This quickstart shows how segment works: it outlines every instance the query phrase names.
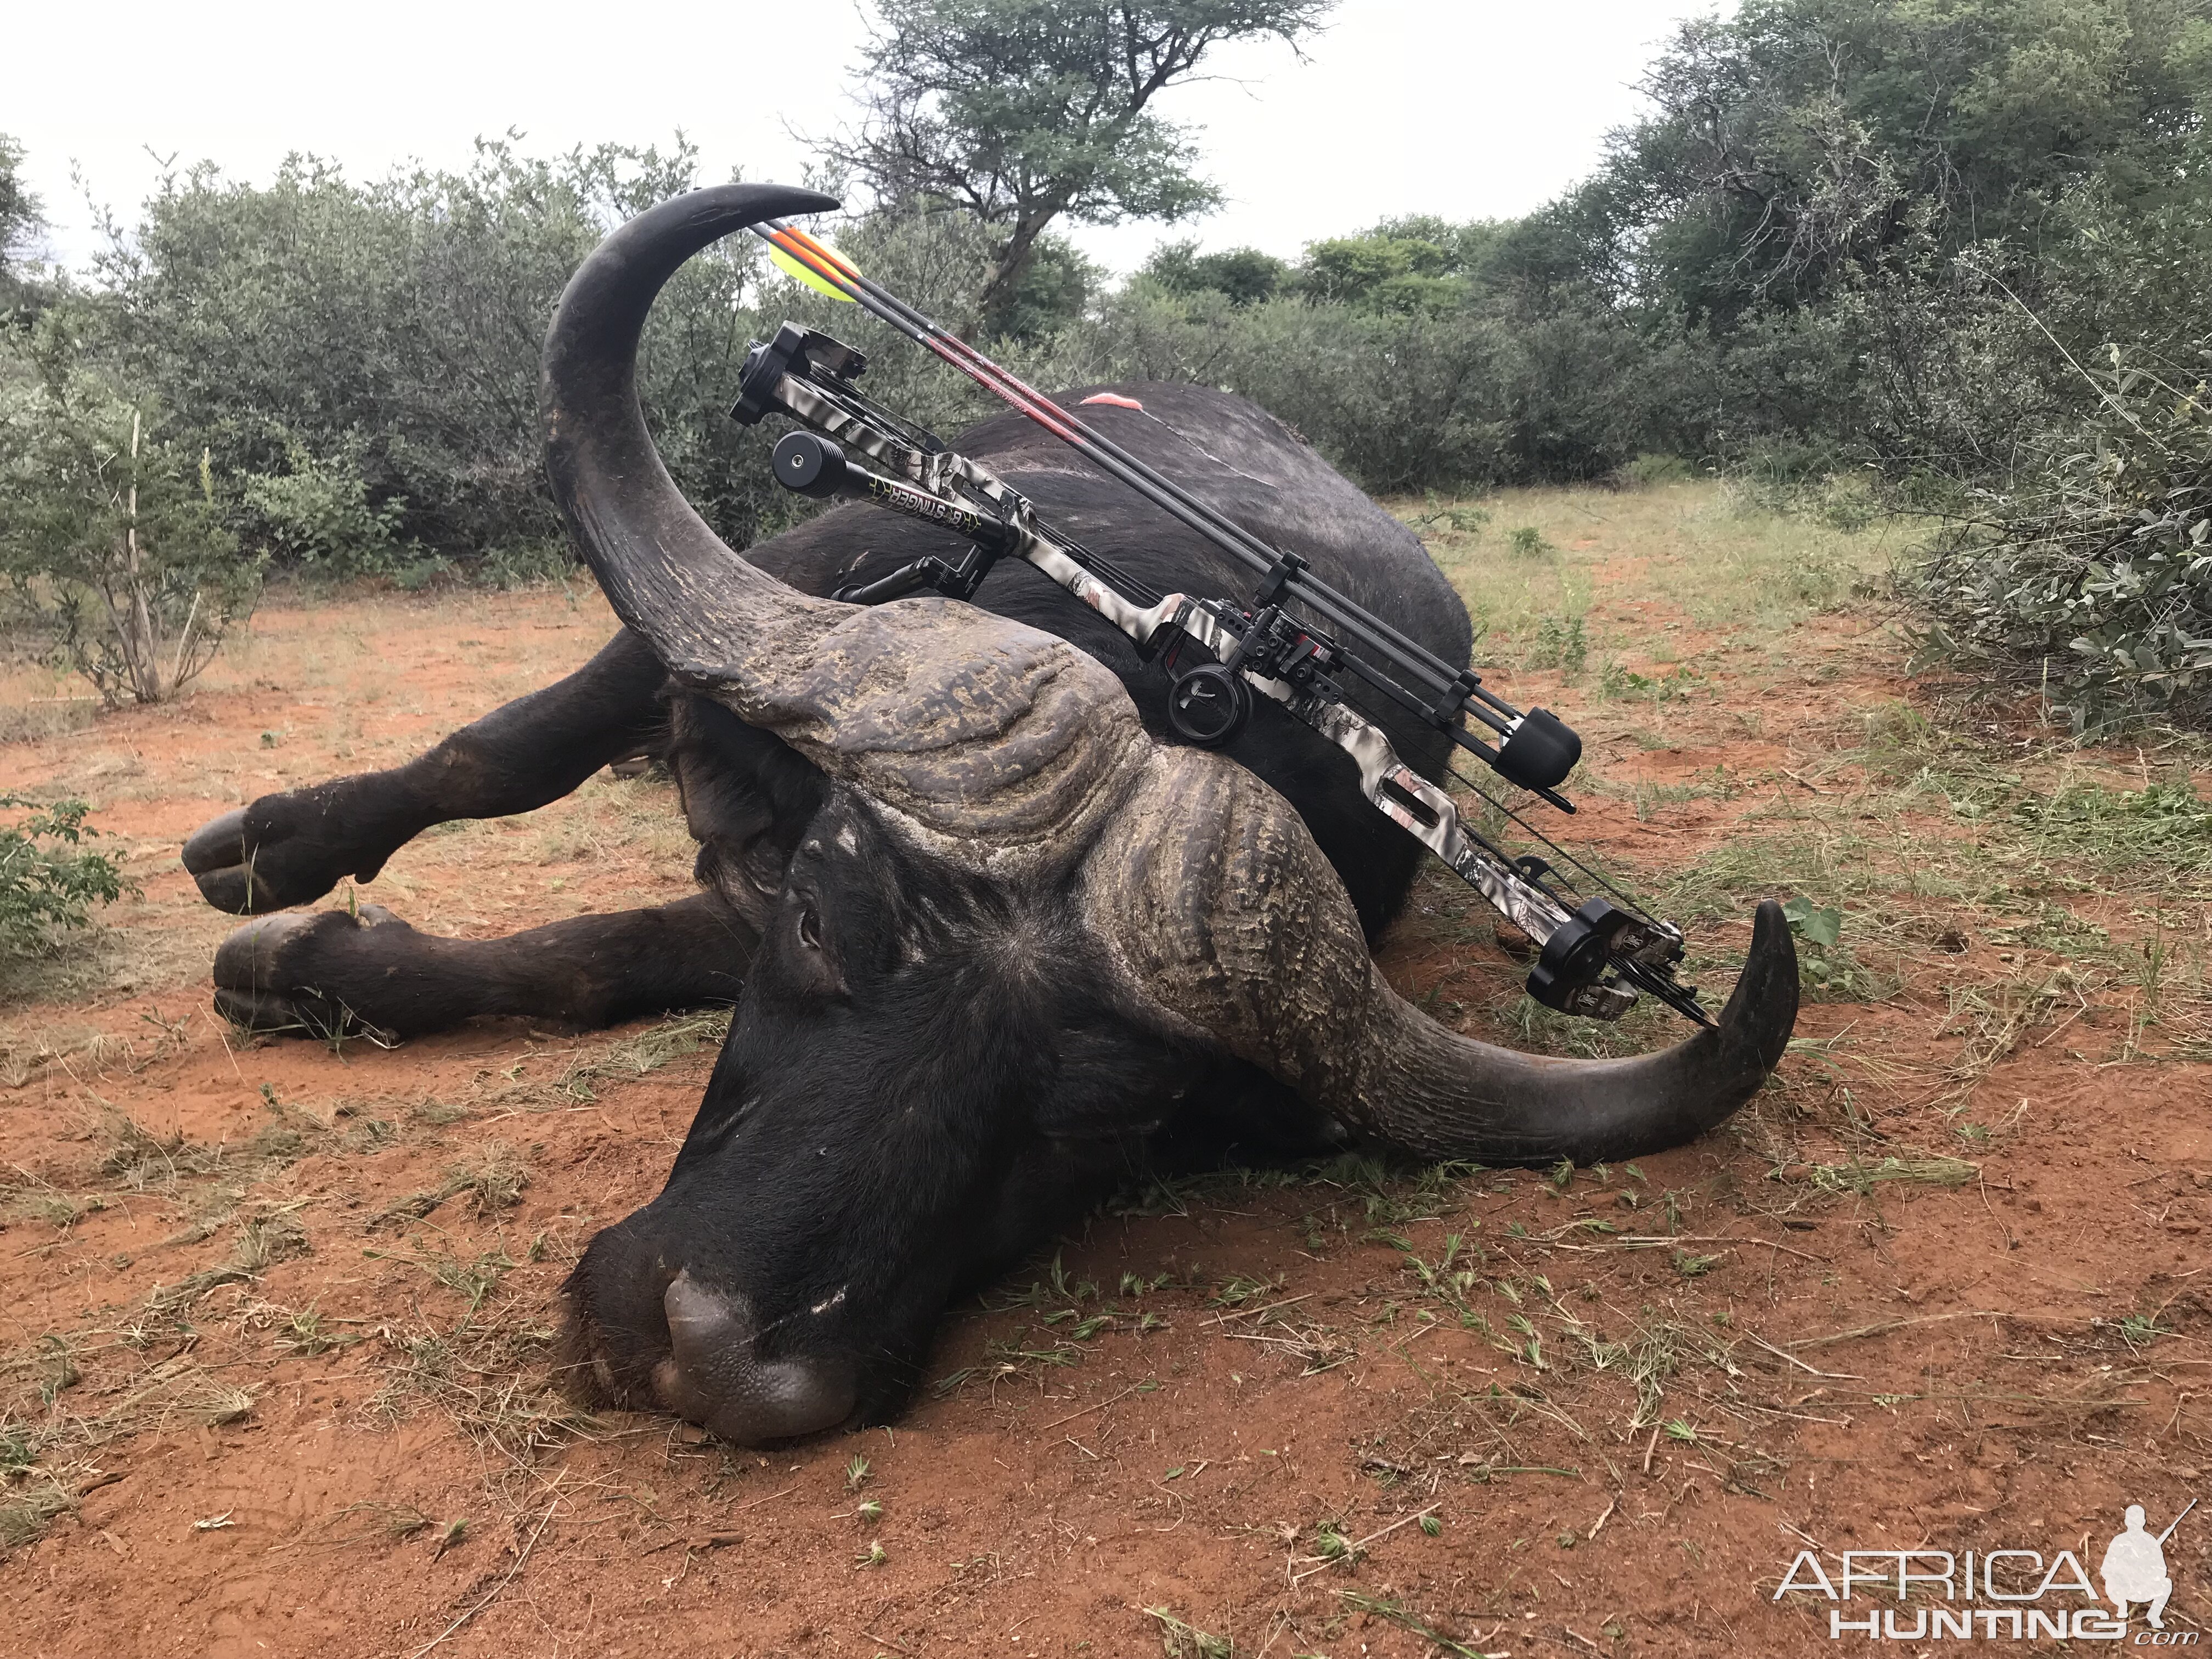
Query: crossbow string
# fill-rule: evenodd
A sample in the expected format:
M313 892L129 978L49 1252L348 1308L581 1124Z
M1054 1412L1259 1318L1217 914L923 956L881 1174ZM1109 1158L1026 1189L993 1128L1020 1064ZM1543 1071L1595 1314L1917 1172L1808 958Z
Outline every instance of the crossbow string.
M851 262L795 227L772 219L754 226L777 266L812 289L852 301L966 375L1091 463L1230 555L1258 579L1249 604L1161 592L1043 523L1027 497L927 431L869 400L854 385L866 358L828 336L788 323L748 353L733 417L748 425L774 412L799 422L775 444L771 463L779 483L811 497L853 496L943 526L971 544L957 562L930 556L836 595L852 603L877 604L926 589L968 600L1001 556L1033 565L1120 629L1171 674L1168 723L1185 741L1212 747L1232 741L1249 720L1257 693L1350 753L1370 803L1431 848L1538 948L1527 988L1540 1002L1565 1012L1614 1019L1645 992L1702 1025L1714 1022L1674 971L1684 953L1680 930L1655 918L1462 774L1456 776L1611 896L1583 897L1557 865L1534 856L1513 857L1462 821L1450 796L1401 760L1384 732L1354 708L1344 676L1393 702L1516 785L1565 812L1575 809L1557 790L1581 757L1580 738L1546 709L1519 710L1488 690L1473 670L1451 665L1320 580L1298 554L1271 546L861 273ZM1294 602L1328 629L1287 613ZM1470 715L1490 741L1462 729Z

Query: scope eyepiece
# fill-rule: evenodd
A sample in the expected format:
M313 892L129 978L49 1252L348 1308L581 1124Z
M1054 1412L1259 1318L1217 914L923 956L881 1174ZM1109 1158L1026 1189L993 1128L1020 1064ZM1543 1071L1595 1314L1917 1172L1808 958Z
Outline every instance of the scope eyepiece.
M793 430L779 440L771 453L772 472L780 484L800 495L817 499L827 499L839 493L848 475L848 460L842 450L833 441L808 430Z
M1516 721L1498 743L1494 769L1512 782L1532 790L1553 788L1565 781L1582 757L1582 743L1579 736L1546 708L1532 708Z

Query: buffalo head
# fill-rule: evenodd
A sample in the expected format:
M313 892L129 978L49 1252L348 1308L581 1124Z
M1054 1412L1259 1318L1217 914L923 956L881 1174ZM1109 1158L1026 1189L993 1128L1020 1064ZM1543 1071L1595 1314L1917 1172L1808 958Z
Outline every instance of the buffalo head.
M895 1409L910 1388L948 1295L1020 1251L1122 1173L1146 1138L1205 1102L1231 1095L1319 1115L1419 1155L1521 1163L1627 1158L1691 1139L1747 1100L1781 1056L1796 1012L1797 969L1778 908L1761 906L1748 964L1716 1029L1637 1060L1592 1063L1532 1058L1453 1036L1398 999L1375 969L1344 888L1297 813L1261 780L1222 756L1155 744L1115 676L1070 644L979 609L931 597L864 609L799 593L724 546L672 485L653 447L634 394L635 346L653 295L692 252L753 222L835 205L807 191L739 184L696 192L653 209L606 239L571 281L547 341L544 392L549 470L572 534L621 617L652 641L676 680L732 714L722 787L781 790L785 831L702 860L763 939L703 1104L659 1198L594 1239L568 1284L568 1344L585 1387L615 1403L671 1409L739 1443L782 1437Z

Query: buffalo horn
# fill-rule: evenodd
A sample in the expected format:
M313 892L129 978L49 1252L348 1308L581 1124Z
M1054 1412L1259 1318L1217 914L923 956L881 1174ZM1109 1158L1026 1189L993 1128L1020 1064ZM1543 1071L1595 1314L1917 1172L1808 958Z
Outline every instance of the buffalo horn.
M1011 878L1065 867L1118 801L1141 759L1146 740L1133 708L1112 672L1063 641L988 612L931 596L865 609L805 594L757 568L725 544L685 500L659 460L636 398L635 363L642 325L654 298L684 259L717 239L767 218L822 211L837 204L812 191L743 183L698 191L655 206L610 234L580 265L564 292L544 346L541 402L549 477L571 535L622 619L647 637L676 679L725 703L749 725L775 733L832 777L853 785L942 857Z
M1719 1123L1754 1095L1782 1057L1795 1023L1800 988L1794 948L1779 907L1769 900L1757 908L1748 960L1717 1024L1671 1048L1625 1060L1582 1060L1532 1056L1459 1036L1440 1026L1394 994L1374 963L1340 883L1292 808L1257 779L1215 757L1192 750L1158 750L1084 871L1086 914L1164 1024L1226 1047L1340 1120L1415 1155L1502 1164L1587 1163L1634 1157L1689 1141Z

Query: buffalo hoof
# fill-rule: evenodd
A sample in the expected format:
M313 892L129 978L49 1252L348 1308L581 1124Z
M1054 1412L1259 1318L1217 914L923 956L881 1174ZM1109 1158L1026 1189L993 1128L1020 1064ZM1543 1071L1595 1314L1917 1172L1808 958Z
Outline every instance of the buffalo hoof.
M387 1044L395 1039L330 988L325 975L316 971L318 957L328 969L330 952L344 951L344 941L370 929L408 926L384 907L364 904L357 912L288 913L258 919L234 930L217 949L213 971L216 1011L239 1028L262 1034L296 1033L332 1042L357 1036Z
M358 846L332 845L321 836L334 819L326 805L312 803L295 794L267 796L212 819L195 832L181 848L181 860L210 905L236 915L264 915L315 901L349 875L368 881L380 870L384 859Z
M220 816L201 827L184 845L181 859L207 902L216 908L234 914L248 914L270 908L265 882L259 896L264 902L255 903L252 845L246 830L245 809L237 809Z

